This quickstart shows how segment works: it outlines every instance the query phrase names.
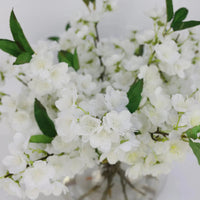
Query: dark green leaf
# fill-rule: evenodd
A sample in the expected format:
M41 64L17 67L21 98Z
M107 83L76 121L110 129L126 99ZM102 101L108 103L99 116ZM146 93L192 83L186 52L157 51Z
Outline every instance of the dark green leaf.
M134 55L139 56L143 56L144 50L144 45L139 45L139 46L135 51Z
M179 9L175 12L173 21L172 21L171 25L172 29L174 27L176 27L177 22L179 24L180 23L187 17L188 11L186 8L181 8Z
M66 32L67 31L71 28L71 24L69 23L68 22L65 28Z
M32 135L29 141L29 142L34 143L41 143L48 144L52 142L53 138L51 137L49 137L45 135L33 135L33 137Z
M135 112L138 108L142 98L141 94L143 90L143 79L139 79L139 80L137 79L132 85L129 90L127 94L129 101L128 105L126 106L131 113Z
M189 140L189 144L193 151L193 152L195 155L197 159L199 164L200 164L200 143L197 143L193 142L190 138Z
M68 64L69 66L73 66L73 54L67 51L64 51L62 50L58 52L58 58L59 62L64 62Z
M80 67L79 62L78 54L77 53L77 49L75 49L73 57L73 68L77 71L78 71Z
M174 14L173 7L173 1L171 0L166 0L166 4L167 14L167 22L168 22L172 19Z
M10 16L10 28L14 39L16 43L20 49L26 52L28 52L32 54L34 54L34 52L28 42L18 21L15 15L13 9Z
M47 38L52 41L57 41L58 42L60 38L56 36L52 36L52 37Z
M22 52L19 48L15 42L8 40L4 39L0 39L0 49L9 54L13 56L18 57Z
M29 63L32 58L32 54L31 54L27 52L24 52L22 53L18 56L16 60L13 64L15 65L26 64L24 63Z
M143 134L139 131L134 132L135 135L139 135Z
M53 122L49 117L45 108L37 99L35 99L34 108L34 113L36 121L40 129L44 135L51 137L55 137L57 134L54 123Z
M173 27L173 30L176 31L183 30L189 28L190 28L200 25L200 21L195 21L191 20L193 21L188 21L180 23L177 23L175 27Z
M197 134L200 133L200 126L196 126L192 128L187 130L186 133L188 138L197 139Z

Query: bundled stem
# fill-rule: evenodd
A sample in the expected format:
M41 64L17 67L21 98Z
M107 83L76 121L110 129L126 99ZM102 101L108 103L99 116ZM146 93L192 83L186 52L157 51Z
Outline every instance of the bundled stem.
M127 189L127 185L138 193L144 196L146 195L144 192L136 188L127 177L126 178L125 172L120 166L120 162L117 162L115 165L111 165L107 163L105 164L103 164L102 175L104 178L103 182L100 184L94 186L88 191L84 194L79 197L78 200L82 200L89 196L94 192L101 188L102 183L105 181L107 182L103 192L102 195L101 200L107 200L109 196L111 199L112 195L112 188L114 185L113 181L115 176L118 175L119 175L120 179L120 181L124 198L124 200L128 200Z

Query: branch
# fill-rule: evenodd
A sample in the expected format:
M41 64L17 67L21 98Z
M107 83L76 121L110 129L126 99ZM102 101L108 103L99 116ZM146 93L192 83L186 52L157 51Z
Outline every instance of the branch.
M93 187L87 192L79 197L78 200L82 200L93 193L94 192L99 188L100 188L100 185L96 185Z
M125 182L134 190L144 196L146 195L144 192L136 188L125 175L125 172L121 169L119 168L117 173L121 176L122 176Z
M100 63L100 64L103 68L103 72L100 74L99 79L101 79L103 82L105 75L106 67L103 62L102 57L103 56L98 56ZM97 26L98 26L98 23L95 23L95 30L96 38L94 40L95 47L97 48L97 43L100 42L100 39Z

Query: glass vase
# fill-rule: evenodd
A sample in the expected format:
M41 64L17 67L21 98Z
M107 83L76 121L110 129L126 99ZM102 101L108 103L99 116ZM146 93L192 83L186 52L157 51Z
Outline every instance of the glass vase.
M158 178L153 177L148 175L140 178L140 179L134 181L130 181L125 175L125 171L121 168L120 164L112 165L106 164L97 169L98 168L90 169L86 170L82 175L78 175L72 180L68 180L66 183L69 189L69 193L63 198L66 200L155 200L157 195L159 194L165 182L166 177L162 176Z

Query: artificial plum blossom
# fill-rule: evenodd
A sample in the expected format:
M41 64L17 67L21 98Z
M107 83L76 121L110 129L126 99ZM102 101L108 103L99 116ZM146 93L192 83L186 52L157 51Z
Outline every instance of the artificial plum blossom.
M122 39L113 38L105 39L99 38L97 25L107 12L111 12L115 7L115 0L106 0L102 2L101 9L92 10L91 1L89 6L91 10L89 14L80 15L70 22L71 26L60 36L58 42L43 41L34 46L34 53L29 63L17 65L12 64L15 59L11 56L1 59L0 68L0 82L3 86L0 90L0 115L2 121L6 121L13 134L13 142L8 146L10 154L2 160L3 168L0 179L0 185L11 193L21 198L37 199L40 194L58 196L64 194L70 195L69 189L65 184L70 184L88 169L95 168L95 173L91 176L94 184L104 183L105 178L102 174L102 170L107 165L112 166L121 163L125 175L132 181L146 175L157 176L170 172L173 160L182 160L188 151L187 130L200 125L200 44L199 33L192 30L178 33L171 31L170 24L166 22L166 13L161 9L153 9L148 15L154 22L154 28L142 32L133 30L128 38ZM62 63L57 59L58 51L63 50L67 55ZM20 86L15 92L6 89L12 81ZM40 108L43 112L41 117L37 107L36 100L41 102ZM189 142L199 143L199 133ZM47 141L37 141L40 137L49 139ZM129 106L136 107L132 111ZM77 49L77 59L74 55ZM139 88L135 85L142 83Z

